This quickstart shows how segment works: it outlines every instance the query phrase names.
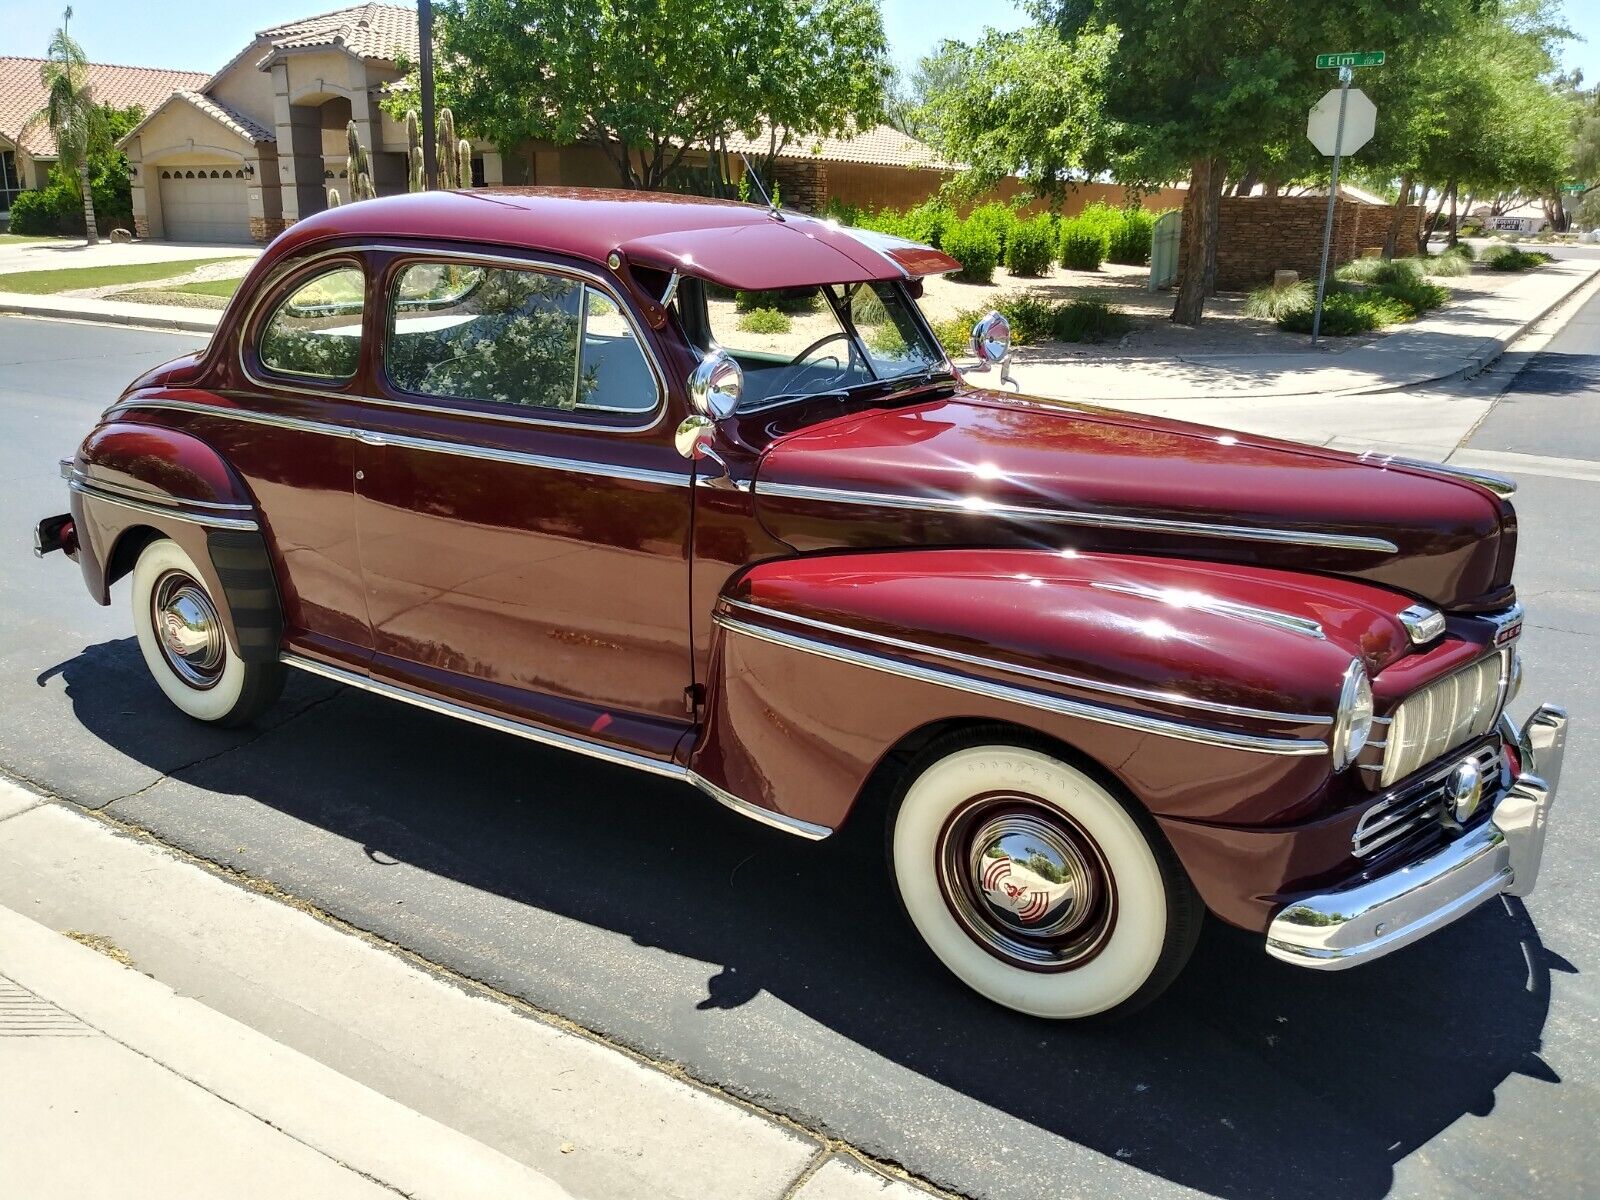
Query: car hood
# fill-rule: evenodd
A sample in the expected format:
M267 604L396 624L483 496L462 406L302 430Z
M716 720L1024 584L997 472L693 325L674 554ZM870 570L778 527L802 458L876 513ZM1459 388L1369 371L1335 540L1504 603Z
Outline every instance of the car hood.
M758 515L771 534L800 551L945 544L1121 551L1247 563L1345 576L1385 585L1450 611L1487 611L1510 604L1516 521L1510 505L1484 487L1413 466L1368 462L1352 455L1173 421L962 387L953 395L838 417L778 436L761 456L754 485Z

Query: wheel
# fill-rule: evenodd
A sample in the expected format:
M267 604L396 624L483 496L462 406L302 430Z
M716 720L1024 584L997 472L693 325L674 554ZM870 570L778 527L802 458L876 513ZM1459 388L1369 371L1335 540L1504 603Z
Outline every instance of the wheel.
M227 643L217 601L201 581L201 574L190 556L174 541L159 538L144 547L132 571L132 604L136 634L145 662L159 687L176 707L195 720L229 727L249 723L275 701L282 690L286 669L279 663L245 663Z
M893 817L889 838L891 868L906 913L933 953L965 984L1002 1006L1045 1019L1071 1019L1131 1011L1153 999L1179 974L1198 938L1204 910L1179 862L1150 818L1080 770L1041 750L1008 744L972 744L970 740L934 746L915 767Z

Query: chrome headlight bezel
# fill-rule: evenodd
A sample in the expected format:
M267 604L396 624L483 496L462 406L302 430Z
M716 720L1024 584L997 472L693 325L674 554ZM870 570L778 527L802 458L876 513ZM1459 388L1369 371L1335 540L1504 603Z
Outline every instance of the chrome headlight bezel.
M1352 659L1344 674L1330 744L1335 772L1343 770L1353 763L1365 747L1370 736L1374 720L1374 705L1371 684L1365 668L1360 659Z

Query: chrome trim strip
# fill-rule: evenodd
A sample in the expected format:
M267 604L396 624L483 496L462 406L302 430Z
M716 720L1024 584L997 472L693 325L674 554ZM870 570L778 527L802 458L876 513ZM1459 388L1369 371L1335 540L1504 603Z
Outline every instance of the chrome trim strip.
M1387 539L1331 533L1321 533L1208 523L994 503L978 498L917 497L884 493L862 492L808 485L757 482L756 495L967 515L987 515L1002 518L1079 526L1137 530L1174 535L1312 546L1390 554L1398 553L1398 546Z
M279 655L282 663L334 681L443 715L459 719L556 748L568 750L604 761L679 780L685 779L688 773L685 767L497 715L487 713L423 694L412 689L288 652Z
M177 500L169 497L143 492L104 480L93 479L88 473L74 468L67 477L69 482L79 482L96 489L132 499L162 506L198 509L222 513L235 512L254 513L253 504L232 502L212 502L190 499Z
M426 413L558 428L638 433L655 429L668 413L666 376L654 348L629 305L604 276L578 268L508 255L498 255L440 246L420 247L383 242L333 247L295 260L281 276L269 285L260 288L240 320L237 359L246 378L263 389L323 398L338 397L374 405ZM430 258L544 271L594 284L615 302L633 331L657 384L656 402L645 424L629 425L549 419L525 415L520 411L486 412L453 408L442 402L433 404L346 393L333 388L302 388L274 380L262 380L250 372L245 353L247 337L268 295L276 291L283 279L325 259L346 258L371 278L366 266L359 258L360 253L373 251L426 259ZM529 254L542 253L529 247Z
M1406 630L1410 643L1417 645L1425 645L1442 635L1446 629L1446 620L1440 611L1430 606L1418 603L1408 607L1396 615Z
M713 620L722 628L763 641L853 665L1081 719L1199 743L1275 755L1304 756L1327 754L1328 746L1320 741L1257 735L1207 729L1170 720L1108 708L895 659L889 659L776 630L759 627L718 613Z
M794 818L754 804L741 798L711 782L690 769L686 774L689 782L726 807L745 817L781 831L813 841L819 841L828 837L834 832L831 828Z
M1488 471L1456 464L1443 463L1397 455L1389 455L1367 451L1358 456L1361 461L1381 467L1396 465L1425 471L1450 477L1479 485L1507 499L1518 491L1518 482L1511 477Z
M1326 635L1320 623L1312 619L1258 606L1211 596L1201 592L1177 588L1159 588L1146 585L1101 582L1095 581L1090 586L1096 589L1132 595L1165 603L1180 609L1193 609L1218 615L1231 616L1299 633L1320 640L1326 640Z
M760 616L806 626L820 631L939 658L965 666L996 670L1050 683L1134 699L1199 709L1226 715L1304 725L1332 725L1333 716L1288 713L1217 703L1174 693L1107 683L1086 678L928 646L924 644L864 631L814 618L801 616L739 600L723 597L724 606Z
M134 498L74 479L69 482L69 489L85 496L147 514L212 528L251 531L256 531L259 527L255 520L207 513L194 514L175 507L165 506Z
M680 487L692 487L693 479L690 474L624 466L614 463L569 459L398 434L382 433L251 410L164 399L147 401L133 400L120 403L104 414L108 418L140 410L170 411L217 417L229 417L251 423L360 441L371 446L391 445L482 460L508 463L570 473Z

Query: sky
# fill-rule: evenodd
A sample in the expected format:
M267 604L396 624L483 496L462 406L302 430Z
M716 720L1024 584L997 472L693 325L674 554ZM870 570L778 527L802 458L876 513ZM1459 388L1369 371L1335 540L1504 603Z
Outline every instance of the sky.
M212 72L239 51L257 29L340 7L342 0L137 0L76 0L71 30L92 60ZM1008 0L881 0L886 28L895 62L907 72L945 37L972 41L986 25L1012 29L1026 22L1023 12ZM0 55L42 56L63 4L46 0L0 0ZM1600 81L1600 4L1594 0L1564 0L1567 24L1588 41L1568 44L1565 55L1566 67L1581 67L1589 83Z

